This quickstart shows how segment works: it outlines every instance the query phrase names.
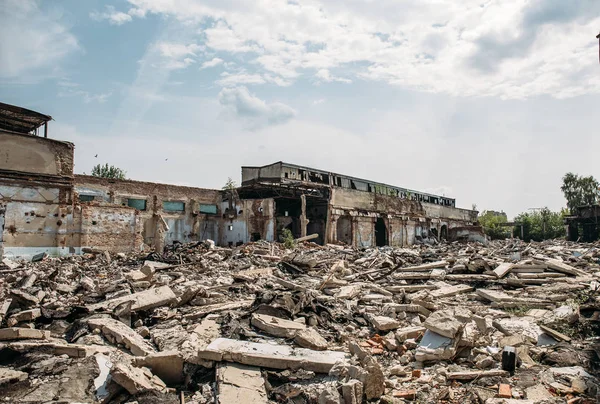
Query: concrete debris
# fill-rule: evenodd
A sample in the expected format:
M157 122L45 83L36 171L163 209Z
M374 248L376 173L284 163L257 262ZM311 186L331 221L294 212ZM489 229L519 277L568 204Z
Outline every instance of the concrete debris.
M103 334L111 343L120 344L124 345L133 355L142 356L148 355L156 352L156 349L131 328L119 321L109 318L94 318L88 320L88 325L92 331L97 330Z
M137 368L124 362L120 362L113 365L110 372L111 379L128 391L132 395L149 390L164 391L166 388L166 384L156 376L147 368Z
M292 348L288 346L263 343L256 343L222 338L218 338L198 354L200 358L211 361L230 361L254 366L278 369L303 369L316 372L327 373L338 362L343 362L347 359L343 352L327 351L317 351L301 348Z
M251 324L263 331L274 336L288 338L294 338L298 331L304 330L306 329L306 325L300 323L271 316L263 314L253 314L251 320Z
M242 403L255 404L267 404L269 402L265 388L265 382L259 368L237 364L220 364L217 369L217 380L218 404Z
M389 247L357 249L341 244L322 246L296 240L295 248L285 248L282 244L259 241L229 248L216 247L214 242L175 244L155 253L115 254L91 248L83 255L58 258L48 256L37 262L16 262L4 259L0 275L0 396L8 402L184 402L189 404L220 403L341 403L462 402L466 403L593 402L598 393L600 309L600 249L597 245L556 241L524 243L517 240L491 241L486 246L475 242L425 243L404 248Z
M28 378L28 374L25 372L13 370L5 368L0 368L0 385L15 382L26 380Z
M0 341L14 340L29 339L50 339L50 331L46 331L34 329L26 328L17 328L13 327L11 328L4 328L0 329Z

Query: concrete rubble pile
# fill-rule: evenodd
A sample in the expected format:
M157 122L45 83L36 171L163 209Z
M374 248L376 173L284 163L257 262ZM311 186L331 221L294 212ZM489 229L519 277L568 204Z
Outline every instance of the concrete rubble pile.
M600 399L600 245L550 241L538 244L509 240L481 244L445 243L398 248L355 249L342 245L321 246L306 241L289 250L279 243L256 242L231 249L218 248L209 240L201 243L172 245L162 254L114 254L89 248L84 255L59 258L44 257L33 262L4 259L0 268L0 400L12 403L305 403L334 404L426 402L467 403L593 403Z

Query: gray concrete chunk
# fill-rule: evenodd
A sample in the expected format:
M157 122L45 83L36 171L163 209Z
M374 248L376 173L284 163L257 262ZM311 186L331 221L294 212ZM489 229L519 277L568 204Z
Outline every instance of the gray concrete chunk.
M279 369L302 369L326 374L337 362L344 362L348 359L343 352L329 351L318 351L281 345L234 340L225 338L218 338L201 351L198 356L202 359L219 362L224 361L235 362L255 366Z

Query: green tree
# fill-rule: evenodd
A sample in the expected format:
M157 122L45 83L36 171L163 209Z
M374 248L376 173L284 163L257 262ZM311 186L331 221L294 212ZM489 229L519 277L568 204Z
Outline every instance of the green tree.
M597 204L600 198L600 185L596 179L592 176L585 177L577 175L573 173L567 173L563 178L563 183L561 189L567 202L567 206L572 213L576 213L576 209L580 206Z
M548 239L552 239L565 237L564 216L568 212L564 210L560 212L553 212L546 208L536 210L532 212L524 212L515 217L515 222L523 225L523 235L524 241L540 241ZM514 230L515 234L520 235L520 226L516 226Z
M228 177L228 178L225 185L222 188L222 190L227 191L235 190L236 187L237 189L237 185L235 181L230 177Z
M118 179L122 179L120 180L126 179L126 171L112 165L104 164L106 165L97 164L99 165L94 166L91 173L92 176L105 178Z
M510 232L508 227L501 225L507 222L507 218L505 214L498 214L497 212L489 211L483 211L478 217L479 222L483 228L486 235L487 235L492 239L504 239L510 236Z

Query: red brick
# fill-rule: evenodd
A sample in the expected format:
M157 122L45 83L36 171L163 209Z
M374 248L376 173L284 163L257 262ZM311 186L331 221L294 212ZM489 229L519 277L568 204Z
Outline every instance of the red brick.
M422 370L420 369L414 369L412 372L412 377L415 378L420 378L422 374Z
M412 400L416 398L416 390L412 389L410 390L406 390L394 391L393 393L393 397L401 398L409 400Z
M506 384L500 384L498 390L498 397L503 398L512 398L512 394L510 385Z

